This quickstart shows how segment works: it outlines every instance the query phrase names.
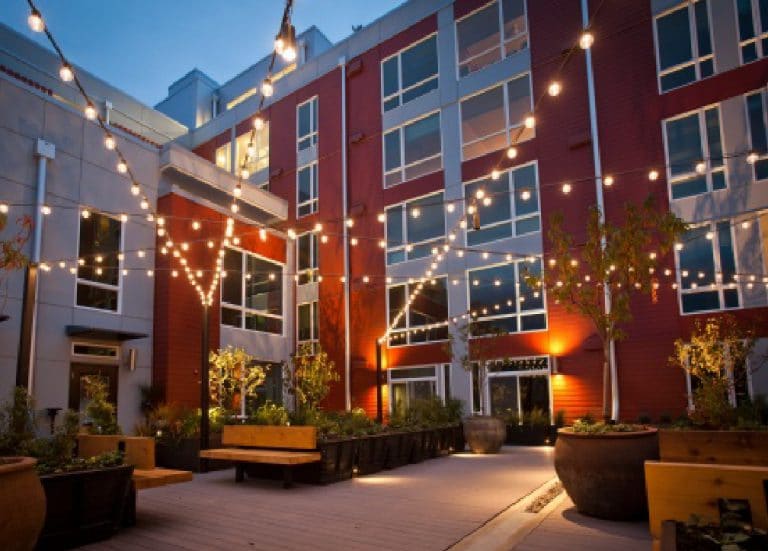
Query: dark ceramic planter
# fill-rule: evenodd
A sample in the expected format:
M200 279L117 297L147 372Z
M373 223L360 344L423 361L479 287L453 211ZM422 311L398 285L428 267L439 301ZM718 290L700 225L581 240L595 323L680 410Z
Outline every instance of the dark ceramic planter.
M506 437L506 426L503 420L496 417L482 415L484 416L472 416L465 418L463 424L465 440L473 453L482 454L489 454L498 453Z
M586 515L611 520L626 520L647 518L647 501L645 485L644 461L659 459L658 435L655 428L636 432L595 434L575 433L568 429L560 429L555 447L555 470L565 489L578 511Z
M64 549L82 545L111 537L120 527L126 512L130 508L132 465L105 468L67 473L44 475L40 478L46 497L46 515L44 527L37 544L37 549Z

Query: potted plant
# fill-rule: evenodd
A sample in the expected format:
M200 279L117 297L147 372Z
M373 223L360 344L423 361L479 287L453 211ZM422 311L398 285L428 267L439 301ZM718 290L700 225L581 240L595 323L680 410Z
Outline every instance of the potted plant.
M626 336L624 325L632 320L632 299L639 295L654 295L659 284L656 278L657 261L669 253L678 237L685 229L685 223L670 212L661 212L649 198L642 205L626 204L621 224L606 222L599 208L592 206L587 217L586 236L583 243L576 243L572 233L563 227L563 214L553 214L548 234L551 250L543 275L526 274L527 285L544 287L551 301L563 305L567 311L578 312L590 320L602 345L603 359L603 395L602 414L605 424L597 425L583 423L559 430L555 450L555 470L580 513L610 519L640 518L646 514L647 504L645 495L643 461L658 457L657 430L633 425L612 425L619 412L613 411L611 353L614 343Z

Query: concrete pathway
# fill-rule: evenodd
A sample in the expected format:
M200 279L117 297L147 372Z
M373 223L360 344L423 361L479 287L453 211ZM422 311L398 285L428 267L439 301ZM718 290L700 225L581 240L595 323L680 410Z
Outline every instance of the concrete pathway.
M112 539L82 548L90 550L208 550L212 549L291 550L444 550L479 529L491 519L554 478L551 448L505 447L499 455L482 456L459 454L326 486L299 485L284 491L278 481L250 480L236 485L232 469L196 476L193 482L143 491L139 493L137 526L123 530Z

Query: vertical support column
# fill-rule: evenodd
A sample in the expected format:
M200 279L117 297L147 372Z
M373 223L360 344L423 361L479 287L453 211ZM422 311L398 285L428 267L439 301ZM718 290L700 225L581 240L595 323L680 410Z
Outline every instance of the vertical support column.
M209 304L205 302L202 308L201 354L200 374L201 380L201 401L200 444L200 450L208 449L210 445L210 440L209 433L210 429L209 410L209 362L208 358L209 352L209 330L208 326L209 320ZM207 460L201 458L201 472L207 472Z
M381 341L377 339L376 344L376 386L377 408L377 422L382 425L383 422L383 408L382 383L382 345Z
M349 229L346 223L349 209L348 200L347 134L346 67L346 58L340 57L339 62L341 81L341 146L342 180L342 217L344 257L344 340L344 364L345 410L351 411L351 346L350 339L351 335L350 324L350 272L349 249Z

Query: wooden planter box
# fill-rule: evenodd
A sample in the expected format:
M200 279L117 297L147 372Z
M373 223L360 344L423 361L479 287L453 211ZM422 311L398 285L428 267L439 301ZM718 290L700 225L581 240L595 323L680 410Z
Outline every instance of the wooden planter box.
M509 425L506 426L506 435L505 444L510 445L535 446L541 446L545 445L554 446L556 439L557 431L556 427L552 426Z
M408 433L407 434L410 443L410 463L421 463L425 458L425 431L417 431Z
M190 438L177 441L169 442L156 441L155 456L157 466L165 468L190 471L195 472L200 472L200 460L199 456L200 448L200 442L199 438ZM233 467L231 462L214 460L207 460L207 470L211 471L224 469ZM219 448L222 446L220 433L214 433L210 435L210 448Z
M134 467L130 465L67 473L44 475L40 478L46 497L46 517L44 526L37 545L37 549L59 549L77 546L111 537L120 528L131 494L131 479Z
M768 466L768 431L716 431L694 430L659 430L660 460L670 462L701 463L711 463L734 465L757 465Z
M393 469L408 464L410 456L411 443L406 433L389 433L384 435L386 443L386 458L385 469Z
M348 479L352 477L355 459L356 445L356 440L352 438L345 439L331 440L319 442L317 447L321 454L321 462L306 465L295 468L294 477L298 481L317 484L325 484Z
M373 435L362 437L357 439L357 443L356 466L358 475L363 475L372 474L381 471L385 465L387 456L386 439L386 435Z
M118 435L99 435L81 434L77 436L78 450L78 456L84 458L91 457L120 449L124 451L124 462L133 466L137 469L153 469L155 465L155 439L151 437L141 437Z

